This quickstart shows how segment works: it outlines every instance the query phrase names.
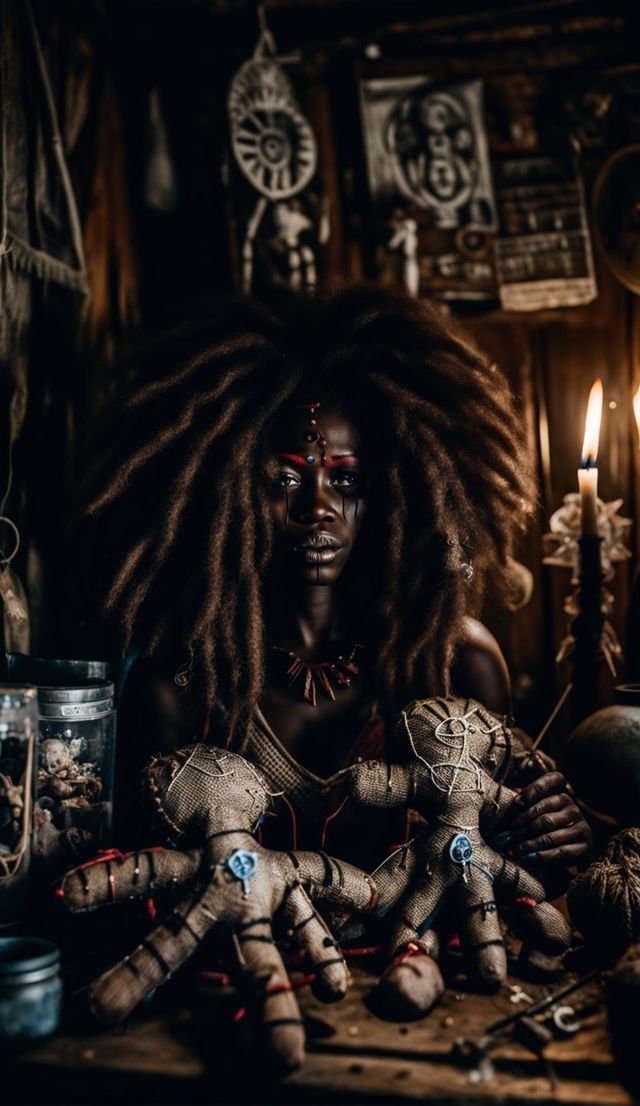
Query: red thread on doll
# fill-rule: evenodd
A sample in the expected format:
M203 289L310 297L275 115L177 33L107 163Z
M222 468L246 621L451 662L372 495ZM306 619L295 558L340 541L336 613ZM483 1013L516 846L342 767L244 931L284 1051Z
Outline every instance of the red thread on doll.
M398 966L404 963L411 958L417 956L426 956L428 955L422 947L413 942L409 942L406 946L404 951L396 956L391 962L390 967Z
M331 821L339 815L343 809L349 797L350 796L346 795L336 810L325 818L323 825L320 843L320 848L324 848L328 825L330 821Z

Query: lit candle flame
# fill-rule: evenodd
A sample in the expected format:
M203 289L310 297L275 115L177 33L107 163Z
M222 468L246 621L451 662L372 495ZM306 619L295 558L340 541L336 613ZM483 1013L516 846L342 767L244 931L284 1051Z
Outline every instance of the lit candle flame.
M599 378L593 385L590 392L585 423L585 431L582 449L581 468L587 468L595 467L597 457L603 401L603 388L602 383Z
M638 389L633 398L633 408L637 426L638 430L639 437L640 439L640 385Z

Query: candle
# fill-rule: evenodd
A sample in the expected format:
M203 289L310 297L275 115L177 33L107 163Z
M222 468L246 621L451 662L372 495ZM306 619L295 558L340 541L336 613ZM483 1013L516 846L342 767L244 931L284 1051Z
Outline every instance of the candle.
M598 472L596 464L603 399L602 381L598 380L592 386L588 402L581 462L578 473L581 515L581 536L598 536L597 507L597 494Z
M633 408L638 431L639 437L640 440L640 385L633 397Z

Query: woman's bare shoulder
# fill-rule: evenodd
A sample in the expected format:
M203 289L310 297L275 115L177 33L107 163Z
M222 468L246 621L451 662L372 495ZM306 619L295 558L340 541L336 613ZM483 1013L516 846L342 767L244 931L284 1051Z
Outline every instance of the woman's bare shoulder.
M455 693L475 698L491 710L503 714L511 714L511 684L509 674L504 656L496 639L484 624L473 618L465 617L452 675L452 689Z

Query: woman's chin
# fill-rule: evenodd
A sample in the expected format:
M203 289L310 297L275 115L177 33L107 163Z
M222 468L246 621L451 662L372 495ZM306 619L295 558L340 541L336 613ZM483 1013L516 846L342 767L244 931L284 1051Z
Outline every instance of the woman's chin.
M301 577L302 582L307 586L318 585L322 585L327 586L336 583L342 572L342 565L333 564L327 564L305 565Z

